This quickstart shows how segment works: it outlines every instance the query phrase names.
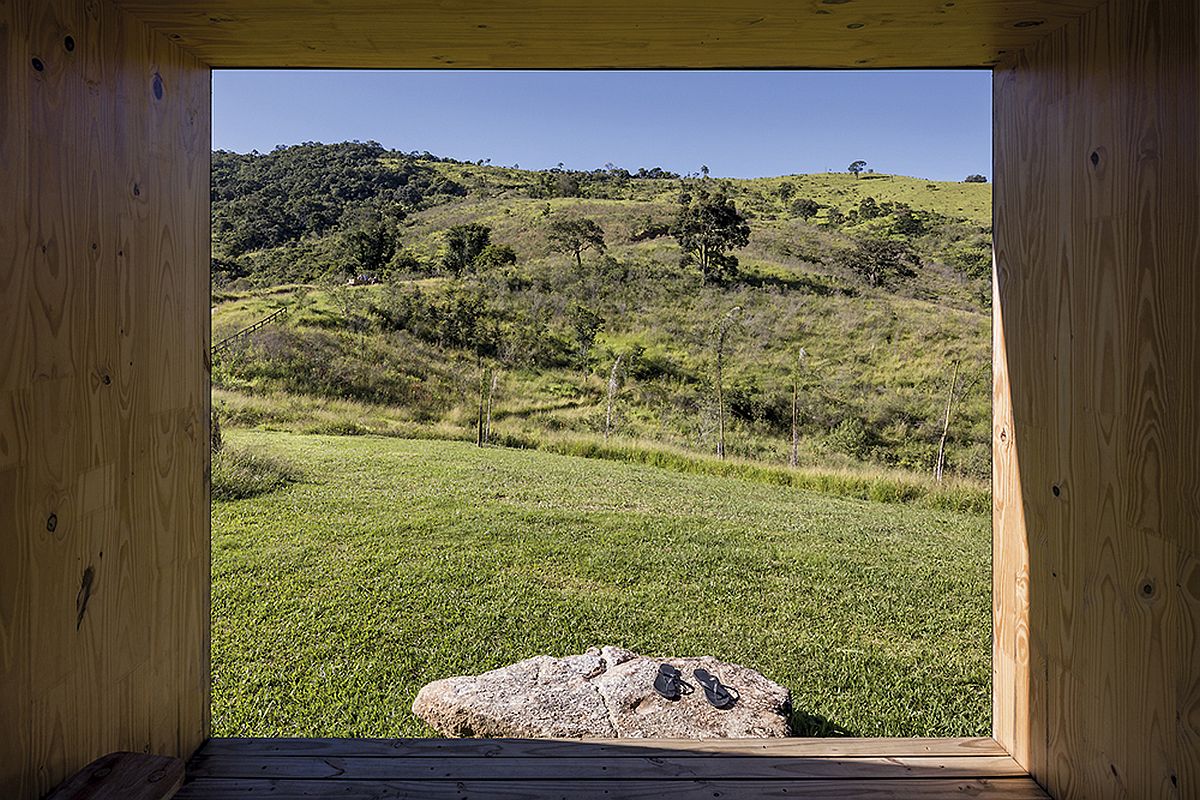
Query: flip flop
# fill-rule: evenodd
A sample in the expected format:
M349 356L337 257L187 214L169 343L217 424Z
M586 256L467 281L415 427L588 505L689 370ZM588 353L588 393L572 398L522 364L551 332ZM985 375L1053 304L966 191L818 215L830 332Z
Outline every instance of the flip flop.
M681 672L673 666L667 663L662 663L654 680L654 688L665 699L674 701L680 699L682 694L688 694L693 691L692 687L683 681Z
M706 698L710 704L719 709L727 708L732 705L739 699L740 695L736 690L723 684L719 678L701 668L694 671L695 680L703 687Z

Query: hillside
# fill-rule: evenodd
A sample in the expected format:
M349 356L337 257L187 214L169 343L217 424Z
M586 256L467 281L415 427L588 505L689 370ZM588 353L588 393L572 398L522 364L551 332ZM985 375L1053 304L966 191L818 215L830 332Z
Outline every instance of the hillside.
M990 188L987 184L930 182L901 176L831 174L733 180L673 176L660 170L532 171L402 154L359 143L296 146L265 155L214 154L214 342L284 305L291 309L286 321L239 342L213 363L217 405L227 422L313 431L474 438L481 404L491 405L492 442L531 445L596 442L605 436L630 446L705 456L716 448L722 407L730 457L782 465L789 459L795 388L799 465L844 470L883 469L929 474L935 460L948 391L957 366L955 409L947 445L947 470L961 478L982 482L990 472ZM746 218L748 243L729 249L739 262L731 275L714 281L680 260L681 249L672 231L684 198L719 192ZM555 247L555 230L582 219L596 224L604 243L578 254ZM897 267L873 281L863 266L894 255ZM719 399L715 390L718 332L726 325Z

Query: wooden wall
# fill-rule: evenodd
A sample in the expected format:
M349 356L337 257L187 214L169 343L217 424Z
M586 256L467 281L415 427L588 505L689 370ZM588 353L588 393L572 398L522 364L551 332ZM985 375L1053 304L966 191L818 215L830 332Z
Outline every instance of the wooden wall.
M995 337L995 735L1058 798L1200 798L1200 317L1200 11L1192 0L1113 0L997 69L995 77L996 276Z
M0 0L0 798L35 798L98 755L119 749L186 755L201 742L208 728L209 505L207 496L209 147L210 70L160 36L126 17L106 0Z
M1200 321L1200 11L1191 0L1112 0L1011 57L996 72L995 735L1057 798L1200 797ZM0 797L34 798L95 756L118 748L184 754L198 745L208 728L208 504L207 500L209 68L116 9L111 0L0 0L0 639ZM276 38L271 63L292 63L304 44ZM692 42L662 64L681 67L708 52ZM538 53L544 67L574 63L565 47ZM817 65L822 53L796 48L790 63ZM390 50L379 57L394 65L405 54ZM221 16L197 24L237 27Z

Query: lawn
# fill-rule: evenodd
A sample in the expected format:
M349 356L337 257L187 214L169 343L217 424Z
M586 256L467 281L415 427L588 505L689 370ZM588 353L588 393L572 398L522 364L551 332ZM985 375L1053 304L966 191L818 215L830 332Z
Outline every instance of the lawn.
M987 735L990 710L990 520L985 516L867 502L730 477L688 474L653 467L453 442L226 430L227 446L280 456L295 466L300 481L267 495L213 504L213 734L217 736L426 736L434 733L409 711L416 691L428 680L489 669L537 654L567 655L597 644L616 644L653 655L708 654L752 667L792 689L798 733L872 736Z

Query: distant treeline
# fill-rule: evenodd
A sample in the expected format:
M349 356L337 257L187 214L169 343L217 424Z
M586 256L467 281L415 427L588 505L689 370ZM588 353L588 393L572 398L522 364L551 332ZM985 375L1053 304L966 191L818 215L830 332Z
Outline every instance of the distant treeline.
M218 258L234 258L245 253L324 234L339 227L353 227L361 217L385 213L397 221L409 212L467 195L467 188L428 165L476 163L482 165L487 161L465 162L424 152L390 151L375 141L328 144L313 142L278 147L271 152L242 154L221 150L213 151L211 189L214 251ZM534 173L539 177L530 194L547 197L580 195L585 182L621 183L630 179L678 179L679 175L659 167L641 168L634 172L610 165L591 171L571 171L559 166Z

